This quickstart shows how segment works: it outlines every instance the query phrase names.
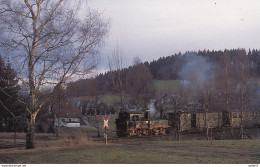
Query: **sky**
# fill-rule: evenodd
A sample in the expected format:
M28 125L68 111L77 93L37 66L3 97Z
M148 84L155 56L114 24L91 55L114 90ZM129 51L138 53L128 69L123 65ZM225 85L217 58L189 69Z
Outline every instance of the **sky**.
M93 9L97 9L102 12L104 17L110 18L111 22L111 27L109 35L102 50L101 55L102 60L106 60L107 56L112 55L113 50L118 47L125 59L131 64L134 57L139 56L143 62L148 61L156 60L161 57L165 57L180 52L204 50L220 50L238 48L243 48L247 49L252 48L259 49L260 43L260 0L87 0L87 6Z

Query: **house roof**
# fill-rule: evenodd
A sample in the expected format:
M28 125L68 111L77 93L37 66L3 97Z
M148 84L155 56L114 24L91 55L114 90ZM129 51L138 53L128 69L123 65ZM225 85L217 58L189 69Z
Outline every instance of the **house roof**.
M95 103L95 101L93 100L83 100L82 102L81 100L82 106L83 108L87 107L89 105L94 105ZM102 106L107 107L106 104L100 101L97 101L97 107L98 107Z

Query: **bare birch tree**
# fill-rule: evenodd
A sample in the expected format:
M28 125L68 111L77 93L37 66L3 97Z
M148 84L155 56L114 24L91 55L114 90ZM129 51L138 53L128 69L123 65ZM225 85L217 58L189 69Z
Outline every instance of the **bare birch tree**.
M180 140L180 131L185 124L187 123L186 121L182 122L181 119L181 114L185 113L187 111L187 107L186 107L188 103L189 99L188 94L189 96L189 91L187 87L183 84L180 84L176 90L175 94L171 96L170 97L170 103L171 101L174 117L173 124L172 126L174 130L174 132L177 138L177 140Z
M126 67L125 61L127 61L123 58L123 54L121 53L120 52L118 46L117 47L113 52L112 56L110 57L108 57L108 62L109 72L110 78L114 89L118 94L119 92L121 109L123 109L126 95L127 81L126 77L126 73L124 70Z
M253 97L251 93L250 88L247 84L247 83L249 76L250 61L248 55L247 55L245 50L239 50L236 56L235 60L235 64L236 76L235 78L237 82L236 92L237 92L239 100L238 100L240 104L240 116L239 114L240 120L240 138L243 139L244 137L244 128L245 124L244 119L246 104L250 102L248 102L250 96Z
M223 96L223 108L225 108L225 113L222 113L222 126L224 127L224 131L227 126L231 126L232 128L232 120L230 108L231 106L231 102L233 94L234 83L232 75L233 70L232 69L232 62L230 54L226 51L225 51L223 55L220 58L218 63L218 67L216 73L217 76L216 77L217 88L219 95L221 94L220 98L221 97ZM223 118L228 118L224 120Z
M74 77L85 74L93 69L95 65L93 57L97 52L109 30L109 21L101 16L97 11L93 11L89 9L85 10L85 14L79 17L79 8L82 1L54 0L26 0L22 1L12 0L1 0L0 18L1 46L7 50L10 54L12 61L16 61L19 65L21 71L20 76L29 86L29 102L19 101L26 105L26 110L28 114L28 128L26 138L26 148L31 149L35 148L34 133L35 120L38 113L46 101L58 91L53 91L47 95L41 96L40 91L44 86L49 85L59 87Z
M231 66L232 62L230 58L230 55L226 54L224 54L224 59L223 57L224 63L224 73L225 81L224 79L225 83L225 89L224 94L225 92L226 109L228 114L229 120L229 124L231 127L232 129L232 118L230 108L230 102L232 94L231 79L233 78L230 76L231 70Z
M197 85L195 93L196 94L195 101L198 101L201 105L203 109L204 113L204 126L206 130L207 141L208 139L209 141L209 129L208 114L210 111L213 101L215 94L214 86L212 81L207 81L209 82L205 83L202 85L201 86Z

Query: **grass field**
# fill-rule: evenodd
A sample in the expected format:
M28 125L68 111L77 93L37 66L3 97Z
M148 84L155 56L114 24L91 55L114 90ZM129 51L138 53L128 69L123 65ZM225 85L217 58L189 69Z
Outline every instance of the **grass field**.
M177 86L181 83L180 82L179 80L154 80L154 84L157 91L157 93L162 93L160 94L169 93L176 91Z
M214 140L212 147L209 142L204 140L182 141L142 141L141 138L139 142L121 143L110 143L106 145L102 143L89 143L59 147L43 147L32 150L0 150L0 164L10 163L27 164L32 164L36 163L43 164L77 164L84 163L105 164L118 163L116 164L129 163L145 164L154 163L169 163L173 164L202 163L208 163L219 164L217 163L232 164L242 163L251 164L259 164L260 160L260 140Z
M180 80L154 80L154 85L157 92L158 93L163 94L173 92L175 91L177 86L180 84ZM107 105L110 106L117 102L120 102L120 97L117 95L112 95L106 94L101 97L101 101ZM91 100L91 98L87 96L82 96L84 97L78 97L79 100ZM129 98L126 98L126 100L129 100Z
M120 101L120 97L117 95L113 95L105 94L107 95L103 95L100 100L101 101L107 105L110 106L114 104L115 102L119 102ZM91 97L87 96L83 96L81 97L77 97L78 100L92 100Z

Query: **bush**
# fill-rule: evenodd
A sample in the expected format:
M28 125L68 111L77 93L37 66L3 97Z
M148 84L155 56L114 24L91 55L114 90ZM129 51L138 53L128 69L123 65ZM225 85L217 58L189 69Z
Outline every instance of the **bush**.
M48 129L47 133L55 133L54 127L53 124L50 124Z
M36 132L39 133L44 133L45 132L42 124L40 123L37 128Z

